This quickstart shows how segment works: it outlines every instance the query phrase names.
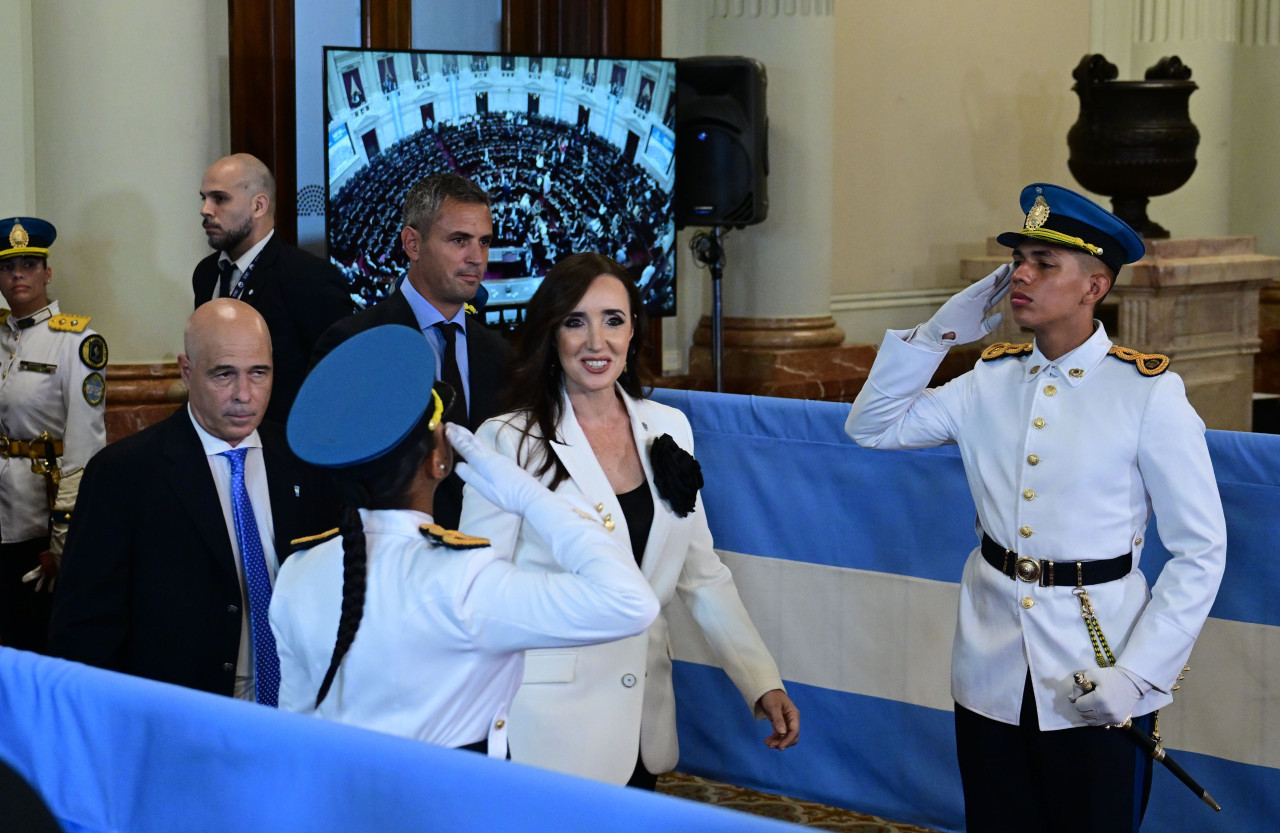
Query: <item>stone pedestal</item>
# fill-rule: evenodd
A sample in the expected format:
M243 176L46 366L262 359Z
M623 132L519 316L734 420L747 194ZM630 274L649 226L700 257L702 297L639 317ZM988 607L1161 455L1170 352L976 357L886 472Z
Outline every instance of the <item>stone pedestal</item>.
M1260 294L1259 321L1260 352L1255 360L1254 391L1258 393L1280 394L1280 280L1263 288Z
M724 348L722 372L725 392L832 401L852 401L860 389L875 358L875 348L870 345L844 344L844 335L830 316L789 318L724 318ZM663 379L663 385L709 390L714 388L711 360L711 318L704 315L694 333L694 344L690 352L690 374L679 380Z
M1254 355L1259 352L1259 291L1280 277L1280 258L1257 254L1252 236L1147 241L1147 255L1138 263L1126 266L1098 313L1113 342L1142 352L1167 354L1186 386L1189 399L1209 428L1251 431L1254 378ZM978 280L1009 258L1009 249L989 238L986 257L962 260L962 276L969 281ZM1007 299L1000 306L1006 320L985 341L1030 341L1031 335L1014 325Z
M106 371L106 415L107 439L109 443L130 435L168 416L186 401L187 392L176 363L109 365Z

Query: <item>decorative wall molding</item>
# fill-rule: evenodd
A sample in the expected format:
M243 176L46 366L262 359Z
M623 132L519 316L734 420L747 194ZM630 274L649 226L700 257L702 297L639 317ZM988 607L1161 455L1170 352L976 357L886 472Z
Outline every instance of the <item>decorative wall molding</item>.
M708 19L758 19L788 17L828 17L834 15L834 0L707 0Z
M831 297L831 312L843 312L885 309L908 308L923 306L939 306L966 286L924 289L895 290L837 294Z
M1135 43L1191 42L1234 43L1240 39L1245 8L1254 5L1280 6L1280 0L1133 0L1133 38Z
M1280 46L1280 0L1239 0L1239 44L1247 46Z

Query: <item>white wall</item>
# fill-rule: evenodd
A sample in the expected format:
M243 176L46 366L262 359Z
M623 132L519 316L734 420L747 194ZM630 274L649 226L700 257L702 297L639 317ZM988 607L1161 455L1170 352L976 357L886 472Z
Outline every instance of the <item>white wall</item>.
M836 16L834 193L832 278L833 310L849 341L878 343L886 327L911 327L937 307L937 297L919 291L959 284L959 258L979 253L986 238L1023 222L1017 199L1022 186L1038 180L1073 185L1067 167L1066 133L1079 112L1070 72L1089 47L1090 4L1085 0L1056 1L1051 15L1030 12L1022 0L940 3L929 0L901 0L893 4L840 2ZM896 303L882 294L910 290Z
M34 170L35 160L33 89L31 46L31 0L0 0L0 78L5 79L5 108L0 120L0 148L4 149L4 174L0 179L0 217L38 214L35 196Z
M1241 42L1233 54L1232 121L1230 227L1233 233L1257 236L1259 252L1271 255L1280 255L1280 166L1277 162L1277 146L1280 135L1280 14L1264 15L1266 2L1245 0Z
M49 259L55 275L51 290L65 311L93 316L93 327L107 336L113 363L172 360L180 349L182 328L193 303L190 279L195 262L209 252L200 224L198 190L204 168L228 148L227 5L219 0L174 3L169 0L133 0L127 3L38 2L31 9L33 51L35 188L40 215L57 225L60 234Z

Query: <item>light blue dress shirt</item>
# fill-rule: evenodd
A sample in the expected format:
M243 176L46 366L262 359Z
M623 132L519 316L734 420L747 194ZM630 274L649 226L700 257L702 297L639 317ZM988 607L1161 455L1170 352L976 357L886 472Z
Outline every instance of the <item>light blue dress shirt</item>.
M466 335L466 311L464 306L451 318L447 319L428 301L416 290L408 280L403 280L400 289L415 314L419 327L423 332L433 349L436 361L436 379L441 378L441 364L445 349L444 334L433 325L439 322L449 321L458 324L460 328L456 335L456 358L468 407L471 400L468 357Z

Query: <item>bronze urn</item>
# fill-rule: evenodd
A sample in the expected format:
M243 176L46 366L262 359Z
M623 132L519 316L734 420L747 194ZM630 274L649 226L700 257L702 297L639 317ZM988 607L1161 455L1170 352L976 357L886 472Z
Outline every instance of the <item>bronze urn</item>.
M1195 151L1201 136L1189 116L1189 97L1198 85L1190 80L1191 70L1176 56L1165 58L1146 71L1144 81L1115 81L1119 71L1100 54L1086 55L1073 71L1074 89L1080 100L1080 117L1068 132L1069 170L1086 190L1112 197L1113 212L1147 239L1169 238L1169 231L1147 217L1148 198L1168 194L1186 183L1196 168Z

